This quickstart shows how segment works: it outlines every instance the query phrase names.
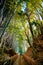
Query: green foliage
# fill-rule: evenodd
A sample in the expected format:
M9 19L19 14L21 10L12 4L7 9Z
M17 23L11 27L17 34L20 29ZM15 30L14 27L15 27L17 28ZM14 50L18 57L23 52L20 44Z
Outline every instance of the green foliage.
M42 0L6 0L5 4L4 4L4 8L2 8L2 10L0 10L0 12L3 11L2 15L1 16L3 15L2 19L3 18L1 26L2 25L2 28L4 26L4 28L3 31L5 31L5 28L7 32L8 32L13 35L15 34L15 37L17 40L19 44L20 52L23 52L21 51L22 47L21 47L23 43L24 40L27 41L29 44L32 44L34 39L33 39L33 37L36 38L40 32L41 33L41 31L40 31L40 24L41 24L41 22L42 22L43 25L43 21L41 21L40 16L41 16L41 18L43 18L43 10L42 9L43 9L43 7L42 7ZM0 29L0 31L3 29ZM10 25L8 26L8 24ZM6 27L8 28L6 29ZM35 29L36 26L36 29ZM31 30L31 29L33 29ZM1 17L0 17L1 18ZM9 24L10 23L10 24ZM34 26L33 25L34 25ZM7 27L8 26L8 27ZM4 32L3 32L4 33ZM1 33L0 33L1 34ZM29 41L28 41L29 40Z

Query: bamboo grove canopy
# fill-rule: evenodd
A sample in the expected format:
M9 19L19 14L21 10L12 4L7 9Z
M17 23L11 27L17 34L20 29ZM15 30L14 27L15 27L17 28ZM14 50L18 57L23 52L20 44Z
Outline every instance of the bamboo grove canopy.
M43 35L43 29L42 31L43 27L43 0L1 0L0 3L0 43L3 36L4 37L6 38L6 35L10 36L9 35L12 37L12 41L14 41L9 43L11 43L10 46L11 46L12 43L17 43L16 42L17 40L19 44L18 45L20 49L19 51L18 51L15 49L17 52L21 52L22 55L22 53L21 48L22 50L23 46L25 47L26 44L25 45L22 44L27 43L30 45L26 45L28 46L31 45L29 46L33 46L33 43L34 39L39 35L37 34L41 34L42 33ZM14 49L16 47L16 45L15 44L12 45L13 47L15 45ZM18 50L18 47L17 48Z

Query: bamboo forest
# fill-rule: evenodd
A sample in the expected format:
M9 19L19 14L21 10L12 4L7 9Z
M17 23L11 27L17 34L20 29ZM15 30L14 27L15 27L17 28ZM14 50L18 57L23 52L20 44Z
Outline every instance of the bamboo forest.
M0 65L43 65L43 0L0 0Z

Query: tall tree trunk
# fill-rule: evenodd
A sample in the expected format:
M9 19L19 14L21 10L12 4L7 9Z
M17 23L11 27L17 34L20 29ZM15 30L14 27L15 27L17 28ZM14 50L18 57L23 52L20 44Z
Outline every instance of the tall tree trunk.
M35 43L35 40L32 28L30 21L30 18L28 14L26 12L27 19L28 17L28 22L30 27L31 35L32 33L33 43ZM37 50L35 49L33 45L31 46L33 50L33 57L36 58L37 58L37 53L36 55Z

